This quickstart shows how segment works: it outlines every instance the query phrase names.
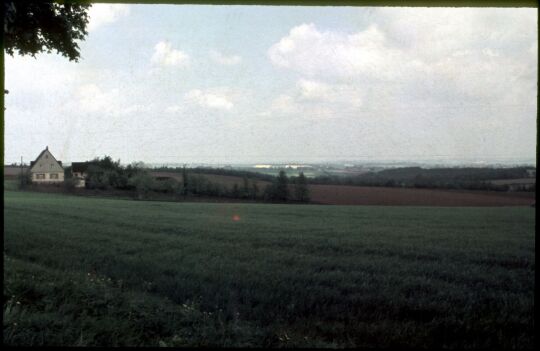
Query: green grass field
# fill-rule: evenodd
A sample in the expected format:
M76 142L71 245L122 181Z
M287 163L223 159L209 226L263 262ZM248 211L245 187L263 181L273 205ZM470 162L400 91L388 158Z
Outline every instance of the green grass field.
M535 217L533 208L445 208L326 206L304 205L171 203L91 198L28 192L4 191L4 343L12 345L119 345L315 347L409 346L414 347L493 347L533 348L535 248Z

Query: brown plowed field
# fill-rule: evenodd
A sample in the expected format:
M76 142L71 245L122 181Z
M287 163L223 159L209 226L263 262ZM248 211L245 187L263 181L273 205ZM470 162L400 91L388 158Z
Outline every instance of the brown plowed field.
M535 202L535 193L514 193L487 191L462 191L427 189L371 187L328 185L310 185L310 191L311 201L323 204L350 205L389 205L400 206L404 205L413 206L529 206Z
M331 185L309 185L311 200L316 203L338 205L379 205L402 206L529 206L535 202L535 192L503 192L489 191L424 189L406 188L372 187ZM202 174L211 181L220 183L229 188L236 184L242 187L243 181L241 177L220 175ZM152 172L154 176L170 176L180 181L182 177L180 173L164 172ZM257 180L257 185L262 192L269 182ZM250 179L250 183L254 180Z
M535 184L536 182L536 178L522 178L518 179L506 179L496 180L492 180L491 183L495 185L517 184Z

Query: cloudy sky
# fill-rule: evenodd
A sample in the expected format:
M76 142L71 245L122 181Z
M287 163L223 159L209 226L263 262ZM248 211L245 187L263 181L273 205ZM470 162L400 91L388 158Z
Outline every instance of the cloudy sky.
M535 158L537 91L537 9L306 7L152 5L93 5L87 39L80 44L82 58L77 64L52 53L33 57L5 56L6 109L5 114L5 163L33 160L46 145L63 162L82 161L107 154L122 161L231 163L340 160L421 160L425 159L487 161Z

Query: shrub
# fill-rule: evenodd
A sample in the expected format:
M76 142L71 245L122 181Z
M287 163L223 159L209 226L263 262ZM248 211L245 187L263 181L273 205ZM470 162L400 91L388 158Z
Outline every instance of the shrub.
M32 180L31 173L29 172L24 172L22 173L17 175L18 187L19 189L23 189L32 184Z
M146 198L150 190L152 190L154 186L154 180L147 171L140 171L129 179L129 184L135 187L137 191L138 197L141 200Z
M64 179L63 185L64 189L68 192L73 192L75 189L78 182L78 180L74 178L71 177L69 178Z

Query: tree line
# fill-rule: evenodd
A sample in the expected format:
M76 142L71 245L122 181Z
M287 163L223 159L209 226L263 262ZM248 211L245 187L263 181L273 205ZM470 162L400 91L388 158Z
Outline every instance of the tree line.
M261 175L265 177L247 177L252 173L240 171L237 176L241 174L241 181L229 187L218 181L213 181L204 175L202 168L190 169L185 167L177 168L158 168L152 170L177 173L180 177L155 177L143 163L134 163L124 166L120 164L120 160L114 161L109 155L102 158L95 158L87 163L85 185L86 189L111 190L127 190L136 191L139 199L145 199L150 197L154 194L169 194L178 199L190 196L202 196L241 199L272 202L310 202L306 176L302 172L296 177L288 177L284 171L280 171L279 176ZM64 185L68 191L74 190L77 180L72 177L72 166L65 168L65 178ZM269 184L264 187L260 184L262 179ZM209 174L222 174L218 170ZM226 170L227 176L232 174Z
M257 172L243 170L222 168L200 167L189 168L190 173L205 174L220 175L240 177L242 178L246 177L252 179L259 179L259 180L272 182L276 176ZM174 172L181 173L183 168L163 166L153 168L154 171L165 172Z
M309 184L336 185L371 186L380 187L436 188L453 189L507 191L510 189L510 185L494 184L490 181L498 179L515 179L528 177L528 170L536 169L533 167L521 167L501 168L485 167L477 168L467 167L445 168L437 168L427 169L419 167L401 167L403 168L388 169L377 172L369 172L353 176L347 176L327 175L315 177L309 179ZM517 190L528 191L535 191L535 185L529 185L520 187L513 187Z

